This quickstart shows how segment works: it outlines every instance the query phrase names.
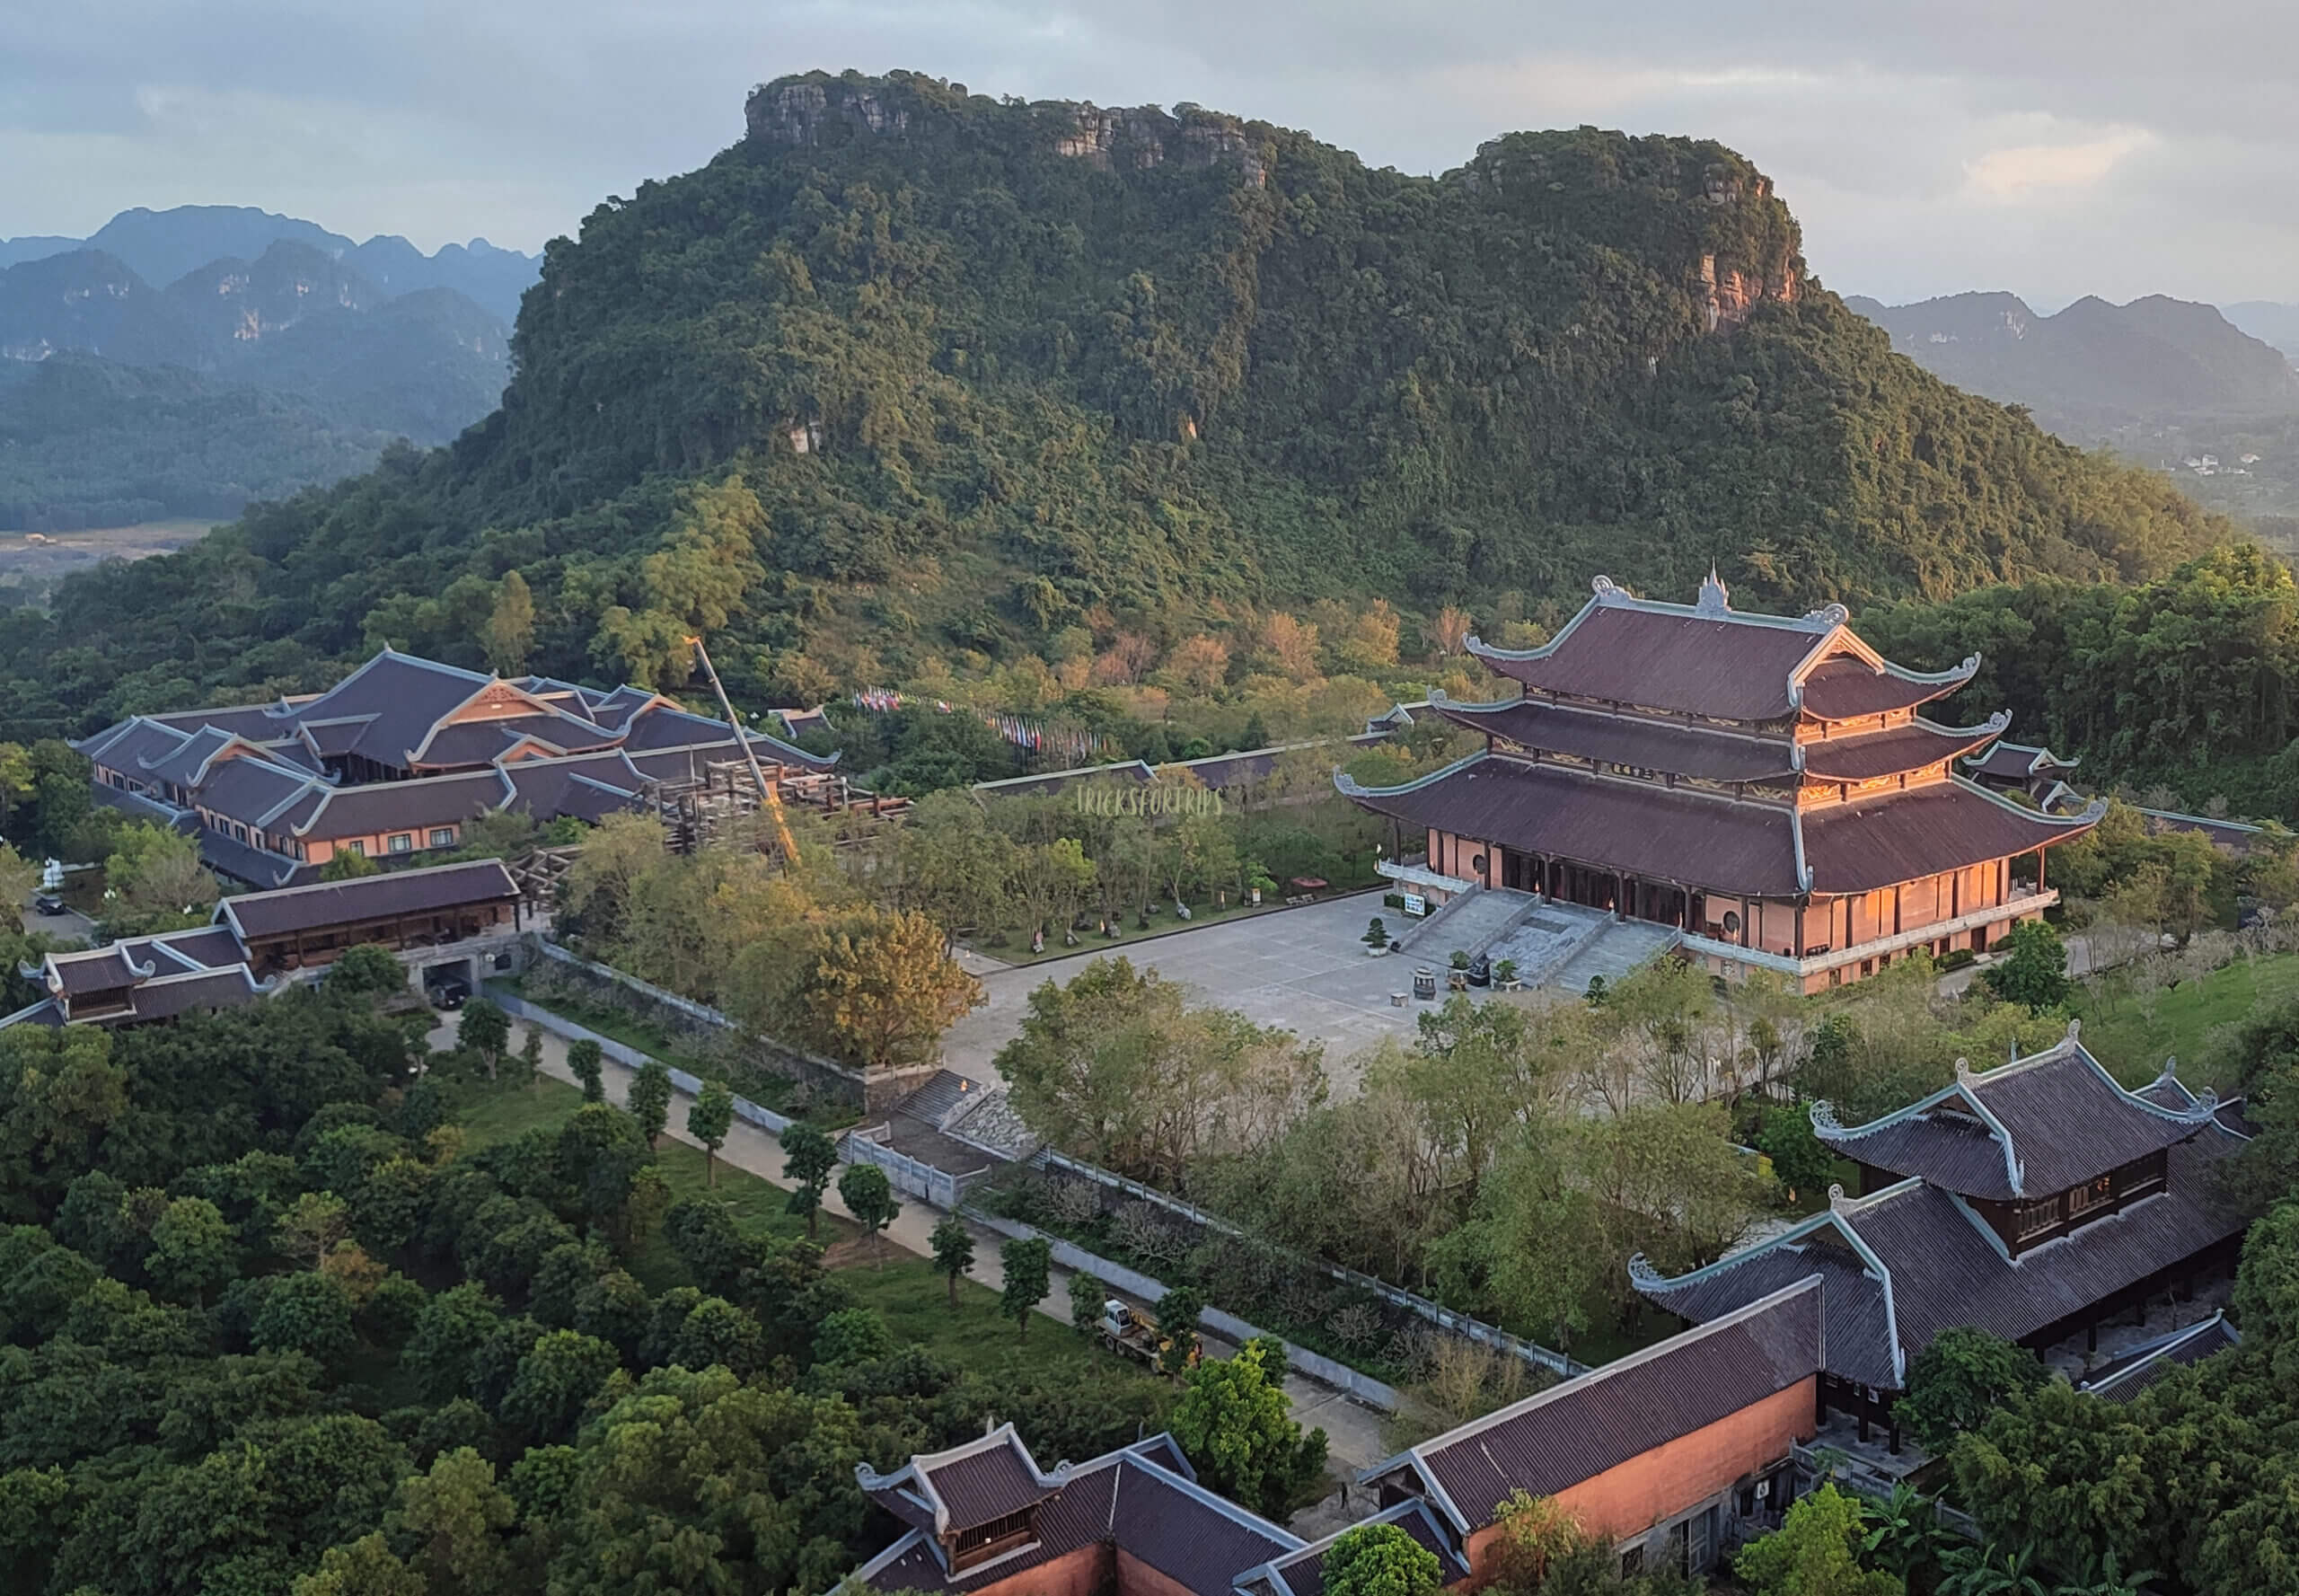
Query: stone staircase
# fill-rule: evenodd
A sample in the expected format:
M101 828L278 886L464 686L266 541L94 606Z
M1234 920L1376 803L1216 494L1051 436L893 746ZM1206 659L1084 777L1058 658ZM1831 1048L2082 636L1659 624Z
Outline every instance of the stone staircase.
M1510 933L1528 916L1540 908L1541 901L1531 894L1511 889L1479 888L1456 897L1423 921L1405 921L1405 930L1396 933L1393 951L1423 960L1446 960L1455 949L1466 951L1473 957ZM1387 915L1384 921L1395 930L1396 915Z
M1678 928L1634 920L1611 921L1608 916L1602 930L1556 968L1546 983L1565 992L1584 993L1591 978L1601 975L1609 987L1626 975L1676 946L1683 935Z
M1517 979L1528 989L1540 987L1611 927L1612 920L1609 913L1568 904L1542 902L1517 925L1485 950L1495 965L1504 958L1515 961Z

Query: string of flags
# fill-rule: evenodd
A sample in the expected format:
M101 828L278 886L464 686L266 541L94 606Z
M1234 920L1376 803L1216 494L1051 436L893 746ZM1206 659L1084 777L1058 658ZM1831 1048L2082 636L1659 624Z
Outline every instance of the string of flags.
M972 714L1008 743L1017 747L1079 763L1109 755L1117 746L1102 733L1074 727L1053 727L1020 715L965 709L945 701L911 698L893 689L875 688L854 692L851 701L858 708L876 713L890 713L907 708L931 707L943 714Z

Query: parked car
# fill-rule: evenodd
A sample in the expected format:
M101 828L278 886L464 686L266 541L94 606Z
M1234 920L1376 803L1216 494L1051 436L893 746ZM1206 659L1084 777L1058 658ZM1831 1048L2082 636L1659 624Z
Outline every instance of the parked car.
M451 974L430 978L426 983L433 1005L443 1010L454 1010L463 1006L472 994L470 983L462 975Z
M32 898L32 905L38 913L44 916L61 916L70 912L61 895L51 892L40 892Z

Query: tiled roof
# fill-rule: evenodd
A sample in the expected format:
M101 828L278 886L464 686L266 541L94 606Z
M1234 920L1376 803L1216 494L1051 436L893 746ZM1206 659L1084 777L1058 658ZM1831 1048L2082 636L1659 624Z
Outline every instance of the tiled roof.
M1793 713L1790 677L1825 641L1832 630L1784 620L1615 599L1608 583L1551 643L1535 651L1498 651L1471 639L1470 648L1492 670L1523 683L1529 691L1743 722L1787 719Z
M1403 787L1369 789L1341 777L1341 790L1368 809L1396 816L1413 828L1429 827L1643 877L1757 896L1788 897L1800 893L1793 814L1786 806L1745 803L1510 756L1480 754Z
M2021 808L1960 777L1903 790L1894 790L1805 811L1801 817L1805 858L1812 871L1812 891L1826 894L1855 894L2029 851L2080 836L2096 824L2105 807L2098 805L2072 818L2056 819Z
M197 781L204 766L218 753L240 739L223 728L205 727L185 735L176 745L152 758L143 766L145 778L155 784L164 782L189 789Z
M310 814L295 819L292 828L296 835L320 838L360 837L459 824L501 807L511 793L511 783L501 772L490 766L474 772L330 789Z
M124 990L153 976L157 971L148 959L132 957L129 948L115 945L86 952L51 954L47 956L49 988L69 999L100 992Z
M1844 1157L1902 1176L1917 1176L1968 1197L2001 1201L2057 1194L2185 1140L2212 1120L2211 1105L2196 1101L2172 1107L2122 1089L2073 1034L2053 1048L1982 1073L1960 1073L1955 1082L1907 1107L1861 1126L1843 1127L1819 1104L1812 1116L1819 1140Z
M2023 780L2044 771L2073 770L2081 761L2062 759L2045 746L2023 745L2000 740L1982 754L1966 761L1967 765L1981 775L2002 780Z
M364 877L225 898L218 906L219 921L229 926L244 940L332 926L518 899L520 891L499 860L488 860L378 874Z
M155 978L135 988L130 1012L110 1020L114 1025L143 1023L175 1018L187 1013L243 1006L262 996L266 989L253 979L245 964L236 964L226 967Z
M2224 1312L2216 1312L2196 1324L2179 1328L2133 1349L2086 1372L2076 1389L2115 1401L2128 1401L2177 1368L2190 1366L2220 1353L2241 1345L2242 1338L2225 1320Z
M1022 1473L1053 1481L1038 1496L1035 1545L952 1576L944 1570L930 1528L916 1526L856 1574L874 1590L972 1591L1014 1577L1088 1546L1112 1544L1197 1596L1229 1596L1238 1575L1302 1548L1300 1539L1214 1494L1158 1461L1174 1451L1170 1437L1158 1436L1090 1461L1043 1475L1009 1426L952 1452L920 1458L890 1476L858 1469L862 1489L907 1522L915 1514L885 1503L886 1493L926 1478L947 1483L952 1468L975 1458L1005 1456L1009 1461L974 1470L964 1488L989 1487L970 1511L980 1512L998 1503L1013 1501ZM944 1528L963 1527L952 1513Z
M1941 1188L1913 1177L1866 1198L1833 1203L1830 1211L1688 1275L1664 1279L1634 1260L1631 1274L1640 1293L1665 1309L1698 1322L1750 1302L1825 1257L1824 1292L1828 1296L1827 1366L1842 1379L1884 1389L1904 1387L1906 1365L1943 1329L1971 1325L2016 1342L2057 1326L2118 1292L2241 1233L2243 1217L2218 1194L2212 1166L2239 1148L2242 1140L2212 1122L2168 1151L2168 1187L2011 1258L1968 1205Z
M1523 747L1583 759L1670 772L1697 780L1789 786L1796 780L1793 743L1785 736L1758 737L1531 699L1491 705L1457 703L1432 692L1430 708L1454 723Z
M326 692L277 719L290 725L318 721L361 721L357 736L335 752L355 753L383 765L402 766L441 719L489 686L494 678L384 648Z
M93 763L143 780L152 763L163 759L182 746L189 734L142 716L113 725L83 742L77 746Z
M267 890L291 886L300 877L316 874L314 868L269 851L242 842L210 827L197 831L203 860L215 871L251 886Z
M1888 666L1880 669L1855 655L1845 654L1825 658L1806 674L1801 684L1802 708L1810 715L1828 719L1845 719L1913 708L1957 690L1976 674L1978 661L1975 656L1951 672L1919 674Z
M1415 1447L1373 1475L1409 1462L1464 1534L1492 1522L1498 1506L1515 1490L1552 1496L1667 1442L1688 1435L1821 1372L1824 1349L1823 1282L1809 1275L1681 1335L1590 1371Z
M1005 1433L1009 1443L982 1448L935 1463L920 1462L919 1474L943 1504L950 1528L964 1528L984 1524L1029 1505L1049 1494L1050 1488L1009 1429Z
M1878 731L1808 742L1802 745L1805 774L1811 779L1857 782L1917 770L1960 756L1995 736L2010 718L2002 715L1995 720L1975 727L1948 728L1917 718L1904 725Z
M727 752L718 757L740 757L740 752L726 722L658 705L638 715L630 724L622 745L634 754L673 748L723 746ZM815 755L763 732L751 730L747 735L762 760L811 769L826 769L836 763L836 756Z

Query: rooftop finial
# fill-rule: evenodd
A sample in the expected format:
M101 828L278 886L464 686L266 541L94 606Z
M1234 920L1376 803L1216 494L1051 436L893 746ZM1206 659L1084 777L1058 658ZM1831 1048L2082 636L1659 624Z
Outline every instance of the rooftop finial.
M1960 1056L1954 1060L1953 1070L1955 1078L1960 1080L1968 1080L1972 1072L1969 1058Z
M1722 615L1729 611L1729 593L1718 572L1715 563L1712 561L1711 572L1700 586L1696 608L1702 614Z
M1844 1187L1841 1183L1832 1183L1828 1189L1828 1197L1831 1211L1840 1212L1845 1211L1850 1205Z

